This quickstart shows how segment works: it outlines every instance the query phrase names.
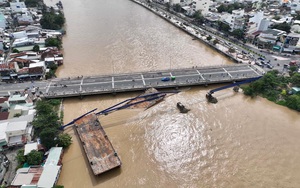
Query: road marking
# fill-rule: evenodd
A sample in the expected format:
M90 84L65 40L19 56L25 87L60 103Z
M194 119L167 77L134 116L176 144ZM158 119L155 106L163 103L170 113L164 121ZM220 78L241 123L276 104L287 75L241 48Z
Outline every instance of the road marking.
M83 80L84 78L82 76L80 87L79 91L82 92L82 88Z
M141 74L142 79L144 86L146 85L145 82L143 75Z
M232 75L224 68L223 69L232 79ZM234 72L233 70L232 72ZM238 72L240 72L239 70Z
M173 76L171 72L170 73L171 78Z
M253 70L257 75L262 76L250 66L248 67Z
M48 93L51 86L52 81L50 81L50 82L46 87L46 93Z
M114 77L112 77L112 89L114 89Z
M201 73L199 72L201 71L196 70L197 72L203 80L205 80Z

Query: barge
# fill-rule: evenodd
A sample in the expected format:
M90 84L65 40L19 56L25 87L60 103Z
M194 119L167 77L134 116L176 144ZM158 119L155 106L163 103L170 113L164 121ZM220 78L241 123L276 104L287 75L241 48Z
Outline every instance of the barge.
M110 170L121 166L121 161L117 153L113 147L108 137L100 123L96 115L93 113L82 117L74 122L74 128L78 135L87 158L94 175L98 175Z

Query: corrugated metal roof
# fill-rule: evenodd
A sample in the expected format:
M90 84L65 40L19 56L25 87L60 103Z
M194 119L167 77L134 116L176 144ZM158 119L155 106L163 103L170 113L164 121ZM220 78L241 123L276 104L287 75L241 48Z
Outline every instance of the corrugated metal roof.
M29 143L25 145L24 154L25 155L26 155L32 151L33 150L37 150L38 149L38 145L37 142L33 142L35 143Z
M37 184L39 188L52 188L56 181L56 179L59 174L60 170L60 166L55 166L47 165L49 166L45 166L40 178Z
M62 151L62 147L52 147L49 151L48 157L45 163L45 166L50 165L55 165L55 167L58 163L59 162Z
M20 121L18 122L10 122L8 126L7 127L6 132L10 132L22 130L26 130L27 124L29 122L25 121Z

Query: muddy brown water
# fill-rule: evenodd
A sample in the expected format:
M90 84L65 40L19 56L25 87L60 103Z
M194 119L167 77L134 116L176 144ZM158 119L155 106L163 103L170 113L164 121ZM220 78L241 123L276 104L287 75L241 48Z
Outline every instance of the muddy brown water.
M225 90L215 94L220 102L216 104L208 104L205 100L205 93L216 85L208 88L198 87L184 88L181 93L169 97L157 105L145 111L141 109L122 110L99 118L123 163L122 167L99 176L95 177L91 171L72 128L65 130L73 136L73 143L63 156L63 168L57 184L63 184L66 188L135 187L252 187L300 187L300 136L300 119L298 113L272 103L262 98L251 99L240 93L233 93L231 89ZM64 65L58 69L58 77L121 73L198 66L230 64L229 60L184 33L147 10L127 0L63 0L64 10L67 21L67 33L63 41L65 58ZM65 123L94 108L103 109L140 93L127 93L114 96L91 96L80 100L76 98L64 100L64 119ZM176 102L181 102L192 110L186 114L180 114L176 107ZM48 0L48 4L56 1Z

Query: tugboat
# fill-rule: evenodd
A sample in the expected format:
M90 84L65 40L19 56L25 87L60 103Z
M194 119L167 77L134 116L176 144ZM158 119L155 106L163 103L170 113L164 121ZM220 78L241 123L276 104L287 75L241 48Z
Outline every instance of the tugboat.
M181 102L178 102L177 105L178 110L179 108L180 113L186 113L191 110L186 108L185 107Z

